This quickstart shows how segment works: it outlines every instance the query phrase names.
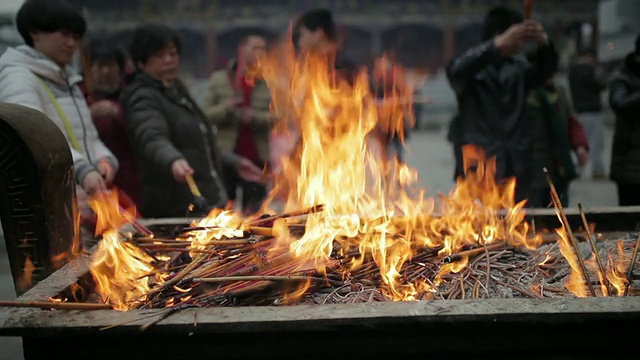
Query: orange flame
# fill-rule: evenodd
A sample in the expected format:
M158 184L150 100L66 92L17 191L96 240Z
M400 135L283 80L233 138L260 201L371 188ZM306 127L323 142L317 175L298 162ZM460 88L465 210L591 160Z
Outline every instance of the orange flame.
M35 266L28 255L25 260L23 274L17 279L16 283L16 287L22 291L26 291L30 289L33 285L32 277Z
M214 209L205 218L197 222L193 222L191 226L198 227L203 227L205 230L192 231L188 239L191 243L191 248L195 250L201 250L207 247L212 241L227 238L242 237L244 233L244 226L241 217L236 213L230 210ZM194 257L195 253L191 252L191 256Z
M630 260L625 258L624 245L622 241L617 241L617 251L618 255L616 261L609 253L608 260L607 271L607 276L611 285L615 288L617 296L623 296L625 291L628 280L626 275Z
M570 266L571 272L565 284L566 288L575 295L579 297L587 297L588 293L583 274L579 265L578 259L567 235L563 227L555 230L560 238L558 242L560 251Z
M119 233L120 228L132 218L130 213L121 213L118 203L118 194L114 192L98 194L89 198L89 204L98 216L96 231L103 235L92 257L90 269L95 281L97 290L103 301L111 303L116 310L126 310L134 306L140 301L144 299L144 295L150 290L149 283L149 277L143 276L152 272L153 268L152 264L153 258L132 243L125 241Z
M357 248L363 256L370 253L378 266L386 287L385 295L395 300L412 300L421 291L430 291L428 284L405 284L401 278L400 271L418 247L442 247L442 252L450 254L466 245L484 244L505 239L510 245L535 247L541 243L541 237L528 239L528 226L524 221L523 203L514 203L515 180L495 184L495 159L485 164L484 153L473 147L464 148L467 169L477 168L458 181L456 189L443 200L439 216L435 216L435 200L424 198L424 191L415 187L417 178L416 171L394 161L386 162L384 135L395 132L402 136L406 118L411 116L410 108L412 89L400 82L402 74L398 67L393 67L394 83L381 101L374 101L369 89L369 80L365 73L360 73L351 85L330 71L331 65L326 57L311 53L296 57L290 44L285 44L260 60L260 71L273 93L273 109L280 120L275 127L277 132L290 133L298 141L290 156L282 159L282 171L276 178L273 194L286 194L283 208L288 211L325 203L325 211L307 216L305 235L297 239L284 232L278 236L278 244L288 244L291 252L300 258L314 261L319 269L325 265L337 242L342 249ZM362 259L352 265L360 266Z

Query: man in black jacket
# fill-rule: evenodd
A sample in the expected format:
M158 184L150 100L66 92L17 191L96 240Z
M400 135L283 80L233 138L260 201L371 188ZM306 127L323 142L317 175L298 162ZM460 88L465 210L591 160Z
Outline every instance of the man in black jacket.
M621 72L613 77L609 86L609 102L616 115L616 119L612 152L611 173L611 179L617 183L619 202L619 206L633 206L640 205L640 35L636 38L635 51L626 56L625 65Z
M586 49L581 52L577 63L569 67L568 77L573 106L579 120L585 129L589 143L590 151L590 158L592 170L592 175L594 179L604 179L606 176L606 171L604 163L604 117L601 96L606 87L606 81L605 74L596 67L596 54L594 50L590 49Z
M553 72L554 49L540 23L532 20L524 20L518 12L502 7L497 7L488 12L483 28L481 44L468 50L452 61L447 68L447 76L458 100L459 114L451 129L451 136L456 157L456 178L464 175L462 152L462 147L466 145L475 145L483 149L487 158L496 157L496 180L515 177L517 181L516 196L519 201L527 197L530 174L529 166L531 141L524 113L525 102L528 90L550 76ZM530 63L520 52L526 44L537 44L536 63Z
M330 65L335 69L338 76L352 83L355 79L358 69L356 64L348 57L344 53L339 46L338 30L332 14L329 10L320 8L310 10L300 15L296 23L295 29L298 34L298 38L297 45L302 53L312 53L316 55L325 56L329 58Z

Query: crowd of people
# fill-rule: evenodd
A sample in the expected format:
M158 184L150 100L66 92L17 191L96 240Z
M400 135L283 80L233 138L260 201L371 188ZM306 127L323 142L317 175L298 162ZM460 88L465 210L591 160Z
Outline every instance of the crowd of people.
M267 49L267 40L256 33L239 42L237 56L210 76L205 104L198 105L179 76L181 42L177 32L165 24L143 24L134 28L127 51L92 38L81 74L71 65L75 54L83 47L87 24L81 13L63 0L26 0L15 18L25 45L9 48L0 58L0 101L39 109L56 123L67 139L73 159L78 198L86 224L95 221L85 202L88 195L117 188L124 207L136 206L141 217L178 217L234 204L248 215L259 210L268 192L269 171L276 165L271 161L283 151L271 131L277 117L269 110L273 95L263 79L246 76ZM609 85L610 104L617 116L610 178L618 183L621 205L640 205L640 140L640 126L636 125L640 107L640 43L627 59L624 70L607 83L596 70L594 53L587 48L569 74L570 92L553 82L560 60L552 41L538 21L524 18L516 11L501 7L491 10L485 20L481 43L452 60L447 67L448 78L458 100L458 113L450 125L449 138L453 145L456 161L456 177L466 176L462 154L465 145L477 145L496 160L496 179L517 178L517 199L528 200L529 206L542 207L549 205L549 186L540 169L548 168L565 204L568 200L569 183L577 177L576 166L591 160L595 178L606 177L603 158L603 122L601 92ZM359 68L341 52L337 26L330 11L318 8L300 15L295 25L298 51L331 58L332 72L348 83L353 81ZM387 59L374 66L371 93L379 98L403 85L400 68ZM399 161L403 160L402 132L408 134L411 121L407 121L403 130L383 132L383 138ZM194 196L187 183L192 178L207 203L194 206ZM240 192L240 204L233 203Z
M636 140L638 111L640 106L640 35L636 41L635 51L629 55L622 71L607 81L607 76L599 70L593 49L581 49L578 61L569 65L569 91L554 80L559 67L559 56L552 41L540 23L531 19L525 19L518 11L498 6L488 12L482 30L482 43L470 49L451 61L447 68L447 75L458 101L458 112L451 121L448 137L453 146L456 161L455 178L464 176L469 169L464 169L463 148L467 145L476 145L484 150L487 156L496 158L496 179L516 178L516 199L526 200L529 207L545 207L551 205L550 185L542 169L547 169L564 206L568 206L569 184L579 176L576 167L591 162L593 179L609 178L617 183L619 205L640 205L640 199L635 195L640 187L640 144ZM609 103L616 116L612 162L609 176L604 164L604 121L602 93L609 86Z

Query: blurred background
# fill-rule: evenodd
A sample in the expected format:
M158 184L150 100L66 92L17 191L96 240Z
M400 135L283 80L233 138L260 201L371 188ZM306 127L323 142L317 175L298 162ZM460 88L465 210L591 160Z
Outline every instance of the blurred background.
M313 7L325 7L333 10L344 40L343 47L349 57L361 65L370 65L373 59L383 54L391 55L410 70L408 75L420 88L420 93L431 98L432 104L417 108L417 129L437 129L447 122L455 108L455 98L444 76L443 68L451 58L479 42L480 31L484 15L491 6L504 5L519 9L523 7L523 0L219 0L70 0L73 4L84 10L89 23L89 38L102 38L125 47L131 30L140 22L158 21L171 24L180 31L184 41L184 47L182 76L190 82L196 96L204 94L199 90L208 76L234 54L239 40L248 33L259 33L272 40L286 34L290 22L298 14ZM567 65L581 48L589 47L597 49L600 64L611 71L619 66L624 56L633 46L633 39L640 29L640 0L535 0L533 17L542 23L560 51L563 65ZM3 0L0 5L0 52L7 47L21 42L13 24L13 18L22 0Z

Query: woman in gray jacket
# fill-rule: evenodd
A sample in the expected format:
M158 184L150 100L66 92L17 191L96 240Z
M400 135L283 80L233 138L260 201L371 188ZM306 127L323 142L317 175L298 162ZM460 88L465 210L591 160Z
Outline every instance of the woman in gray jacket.
M103 191L111 184L118 167L117 160L110 150L103 144L93 123L83 94L79 86L82 78L70 65L74 54L78 50L80 39L86 30L86 22L78 11L64 1L56 0L27 0L19 10L16 18L18 30L26 44L7 49L0 58L0 102L14 103L35 109L45 114L57 125L68 141L74 164L76 187L79 208L85 220L90 220L93 215L86 201L87 194Z

